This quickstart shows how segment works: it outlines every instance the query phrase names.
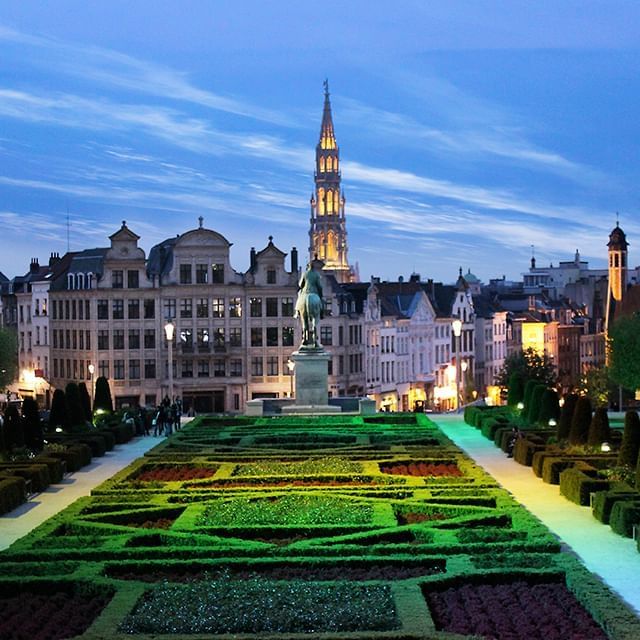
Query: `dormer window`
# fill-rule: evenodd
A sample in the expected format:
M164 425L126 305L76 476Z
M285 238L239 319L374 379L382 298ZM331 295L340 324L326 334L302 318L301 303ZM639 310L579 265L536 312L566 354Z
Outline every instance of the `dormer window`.
M211 281L215 284L224 284L224 264L218 263L214 263L216 264L212 264L212 276Z
M267 284L276 284L276 270L274 269L268 269L267 272Z
M74 289L74 275L72 274L68 274L67 277L67 288L70 290Z
M122 270L114 270L112 273L112 288L122 289L124 285L124 275Z

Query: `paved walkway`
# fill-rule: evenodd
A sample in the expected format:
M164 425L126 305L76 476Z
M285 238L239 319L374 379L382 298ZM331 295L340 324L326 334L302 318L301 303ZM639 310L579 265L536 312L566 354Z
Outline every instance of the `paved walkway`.
M533 473L532 469L519 464L509 458L477 429L464 423L461 415L438 414L430 416L449 438L497 480L499 484L541 521L565 544L572 549L589 570L599 576L630 605L640 615L640 589L637 582L640 571L640 554L634 541L613 533L609 527L600 523L592 516L590 508L576 505L561 496L558 486L545 483Z
M164 438L149 436L136 438L124 445L116 445L113 450L100 457L95 457L90 464L64 478L61 483L49 486L44 492L37 494L28 501L9 513L0 516L0 550L5 549L39 525L68 506L78 498L89 495L92 489L142 455L160 442Z

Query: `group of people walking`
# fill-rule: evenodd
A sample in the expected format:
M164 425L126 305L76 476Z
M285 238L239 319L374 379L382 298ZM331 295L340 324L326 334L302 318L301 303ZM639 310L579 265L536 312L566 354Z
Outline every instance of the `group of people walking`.
M153 431L152 436L168 436L180 429L180 425L182 413L182 401L178 397L173 403L167 395L156 409L152 422Z

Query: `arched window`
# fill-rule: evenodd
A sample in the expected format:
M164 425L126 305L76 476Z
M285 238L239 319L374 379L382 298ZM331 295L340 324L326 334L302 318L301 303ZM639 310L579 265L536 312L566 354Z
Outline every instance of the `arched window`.
M619 265L619 256L616 252L614 255L614 267L618 267Z
M80 289L85 289L84 274L80 273L78 274L77 275L77 288Z
M333 194L334 201L334 205L333 209L335 213L339 213L340 209L339 202L339 195L338 191L334 191Z
M326 254L325 256L327 260L335 260L337 256L336 243L336 236L333 231L329 231L327 235L326 248Z
M334 206L333 208L334 203L333 192L332 190L327 190L326 195L326 211L328 214L332 214L334 210Z
M335 157L334 160L333 165L333 169L336 173L338 170L338 157Z
M91 290L92 286L93 275L90 271L86 276L86 288Z
M320 215L324 215L325 213L325 192L324 188L319 188L318 191L318 214Z
M72 274L68 274L67 277L67 287L70 291L71 290L74 288L74 275Z
M319 171L320 173L324 173L325 171L325 159L322 155L319 159Z
M329 172L333 171L333 158L330 156L329 156L326 161L326 168L327 172Z

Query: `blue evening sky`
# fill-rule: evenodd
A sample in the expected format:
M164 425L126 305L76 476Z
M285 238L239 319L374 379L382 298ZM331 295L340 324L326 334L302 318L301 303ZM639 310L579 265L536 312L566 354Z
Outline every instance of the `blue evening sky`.
M293 245L307 256L309 204L322 107L322 81L329 78L336 134L341 152L351 263L359 263L361 280L374 275L389 279L414 272L446 282L454 281L459 265L487 281L491 277L517 278L527 269L533 244L539 265L572 258L576 248L595 267L605 265L607 237L618 212L629 239L631 266L640 263L639 185L640 3L635 0L443 0L422 1L182 0L6 0L0 4L0 270L9 277L26 271L31 256L46 260L51 251L66 252L68 211L71 251L103 245L125 219L147 252L155 242L196 227L198 217L233 243L232 265L246 271L250 247L263 248L269 235L287 253Z

